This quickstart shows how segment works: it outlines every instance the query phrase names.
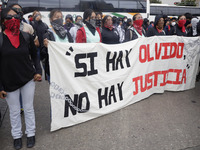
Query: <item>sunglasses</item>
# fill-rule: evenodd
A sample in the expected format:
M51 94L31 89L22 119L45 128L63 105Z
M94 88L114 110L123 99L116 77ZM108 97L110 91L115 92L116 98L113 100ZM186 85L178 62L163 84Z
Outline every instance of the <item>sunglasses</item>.
M17 8L13 7L12 9L18 12L22 12L22 9L21 8Z
M13 18L14 17L16 19L20 19L20 15L16 14L17 15L8 15L4 18L8 20L9 20Z

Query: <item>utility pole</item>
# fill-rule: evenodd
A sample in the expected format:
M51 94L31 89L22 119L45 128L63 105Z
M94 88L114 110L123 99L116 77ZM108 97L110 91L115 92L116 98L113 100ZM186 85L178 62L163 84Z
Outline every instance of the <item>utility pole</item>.
M7 6L8 0L1 0L2 2L2 8L6 8Z

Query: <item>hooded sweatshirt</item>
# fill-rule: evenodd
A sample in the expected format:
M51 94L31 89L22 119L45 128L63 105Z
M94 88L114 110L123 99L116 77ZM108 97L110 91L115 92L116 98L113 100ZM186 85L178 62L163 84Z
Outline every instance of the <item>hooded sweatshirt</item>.
M164 30L164 28L160 33L156 27L160 18L164 18L163 17L162 15L158 15L155 17L154 26L155 27L149 28L149 30L147 32L147 37L156 36L165 36L166 34Z

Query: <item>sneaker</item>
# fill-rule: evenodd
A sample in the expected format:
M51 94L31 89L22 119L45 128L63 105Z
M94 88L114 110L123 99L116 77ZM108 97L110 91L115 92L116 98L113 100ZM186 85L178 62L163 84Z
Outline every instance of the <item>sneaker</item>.
M32 148L35 144L35 136L31 136L33 137L27 137L27 148Z
M19 139L14 139L14 148L17 150L21 149L22 147L22 138L17 138Z

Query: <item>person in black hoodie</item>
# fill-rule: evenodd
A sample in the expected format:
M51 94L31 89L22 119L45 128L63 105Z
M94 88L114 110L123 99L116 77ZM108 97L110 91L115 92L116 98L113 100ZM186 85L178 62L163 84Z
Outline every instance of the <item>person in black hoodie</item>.
M142 14L137 14L133 16L133 25L126 31L125 38L125 42L129 41L134 40L140 37L145 37L146 35L146 31L144 30L142 24L143 26L143 19L141 15Z
M119 34L117 30L113 27L112 18L111 16L107 15L103 18L102 23L103 25L101 34L102 36L102 43L109 44L116 44L120 43L119 40Z
M166 35L165 31L164 30L164 19L162 15L158 15L155 17L154 26L154 27L148 29L147 33L147 37L156 36L162 36Z
M48 31L48 25L42 21L42 17L40 12L38 11L34 11L33 14L33 21L31 22L31 26L32 24L34 31L35 29L36 34L38 37L39 42L39 46L37 52L38 56L41 60L44 58L40 57L40 54L43 43L43 37L46 31L47 29Z
M185 25L186 21L186 17L184 15L180 15L178 18L177 24L173 27L171 29L169 33L169 35L186 36L187 36L187 31Z

